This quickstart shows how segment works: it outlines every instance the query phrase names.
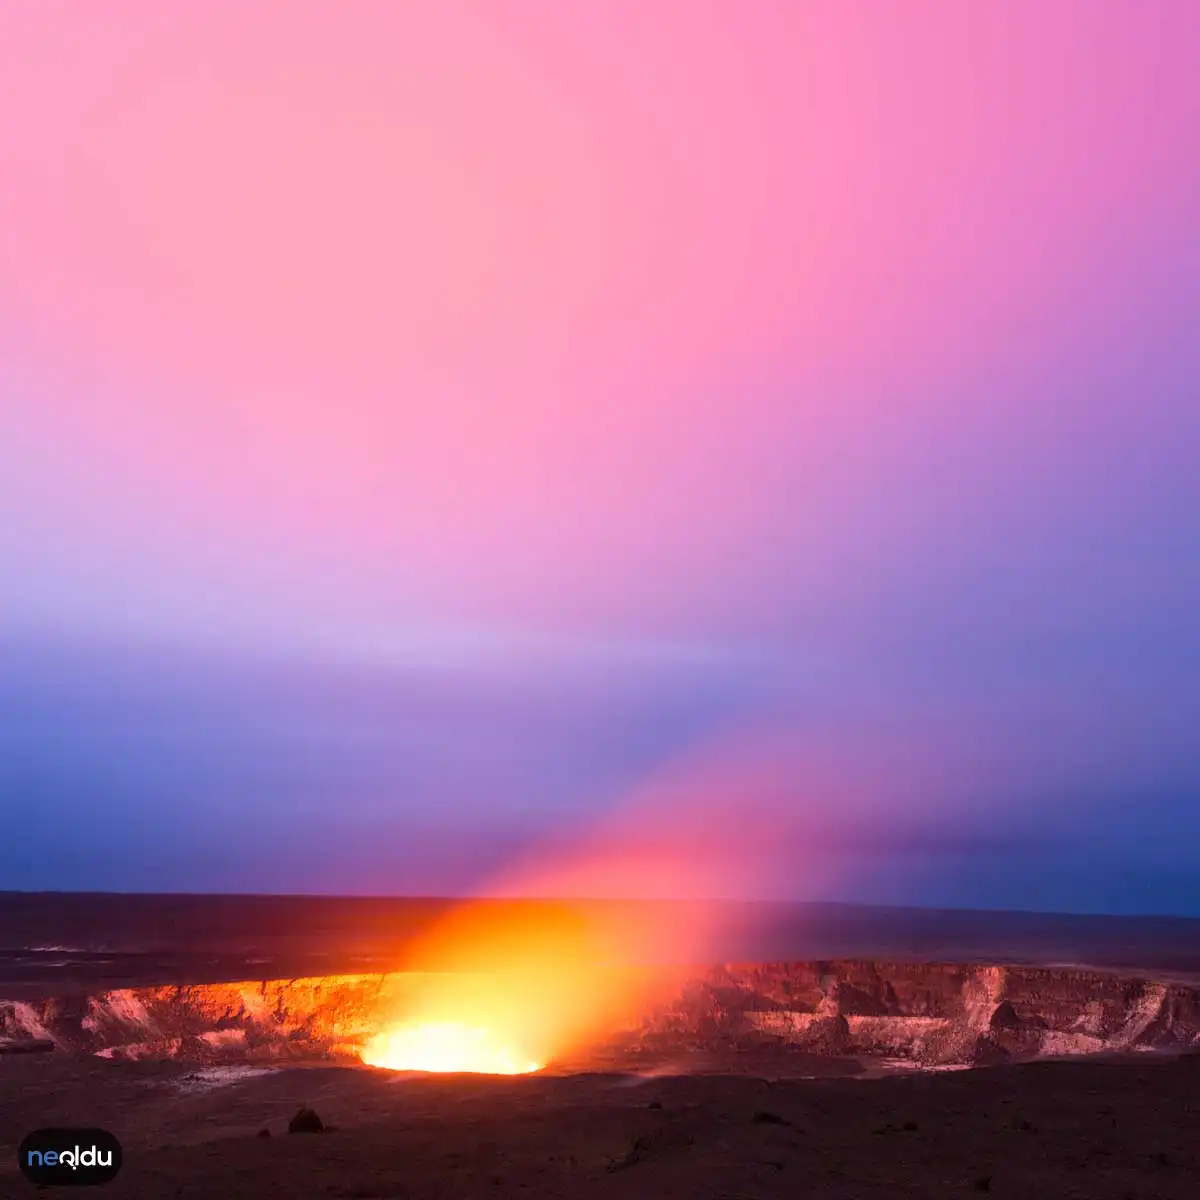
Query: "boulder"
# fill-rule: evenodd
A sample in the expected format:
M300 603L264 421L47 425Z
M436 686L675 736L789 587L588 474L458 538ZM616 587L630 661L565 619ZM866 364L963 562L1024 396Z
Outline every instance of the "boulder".
M325 1126L318 1114L312 1109L302 1105L290 1121L288 1127L289 1134L306 1133L320 1133L324 1131Z

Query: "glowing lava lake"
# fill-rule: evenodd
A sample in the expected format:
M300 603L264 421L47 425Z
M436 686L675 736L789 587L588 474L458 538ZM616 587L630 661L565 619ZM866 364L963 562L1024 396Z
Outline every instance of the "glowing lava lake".
M526 1074L540 1070L543 1064L530 1060L485 1028L453 1022L404 1023L369 1038L361 1051L361 1059L366 1065L398 1071L410 1071L504 1075Z

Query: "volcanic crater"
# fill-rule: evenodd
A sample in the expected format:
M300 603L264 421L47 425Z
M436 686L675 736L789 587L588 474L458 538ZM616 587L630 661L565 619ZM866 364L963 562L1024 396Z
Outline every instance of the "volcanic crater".
M810 961L716 966L654 974L621 1011L543 1065L549 1072L601 1069L657 1070L682 1060L695 1070L705 1054L733 1063L742 1055L774 1058L784 1074L789 1061L847 1057L871 1066L945 1068L1044 1058L1136 1051L1181 1051L1200 1047L1200 988L1192 983L1080 968L865 961ZM371 1039L407 1017L431 982L444 986L445 978L425 972L408 971L138 987L0 1001L0 1049L10 1052L45 1050L120 1059L171 1059L205 1064L310 1060L358 1062ZM482 975L474 982L485 991L493 984Z

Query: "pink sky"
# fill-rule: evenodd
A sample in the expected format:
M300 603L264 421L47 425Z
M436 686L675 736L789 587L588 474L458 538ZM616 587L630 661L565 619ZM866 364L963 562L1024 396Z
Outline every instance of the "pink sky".
M147 595L213 592L231 572L269 608L281 590L345 572L351 607L516 620L670 626L684 591L725 604L721 565L736 551L749 584L772 587L785 554L797 581L838 566L867 586L920 546L932 501L918 478L896 512L893 492L924 448L952 440L1013 455L1077 417L1067 397L1031 394L1024 370L1086 373L1087 357L1129 317L1132 291L1169 288L1182 235L1194 232L1196 94L1186 69L1196 13L1190 3L636 4L489 4L166 4L12 4L0 18L6 61L0 110L0 369L18 407L5 470L45 555L74 560L115 607L132 576ZM990 481L951 479L986 505Z

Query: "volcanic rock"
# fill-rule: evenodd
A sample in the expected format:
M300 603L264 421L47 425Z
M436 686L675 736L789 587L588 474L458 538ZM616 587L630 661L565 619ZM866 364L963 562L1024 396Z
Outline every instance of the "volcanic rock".
M669 1057L725 1048L879 1057L935 1065L1128 1051L1133 1048L1200 1049L1200 986L1193 982L1156 980L1074 968L956 964L866 962L852 960L718 966L686 972L660 998L620 1017L610 1031L595 1030L597 1053ZM200 1064L270 1062L319 1057L355 1059L365 1040L393 1013L410 1006L421 985L419 973L391 973L118 989L76 998L0 999L0 1054L54 1049L120 1059L169 1059Z
M1006 999L1000 1002L990 1017L989 1024L992 1029L1018 1029L1022 1027L1023 1023L1013 1007L1012 1002Z
M21 1054L47 1052L55 1050L55 1044L52 1039L35 1037L20 1039L0 1038L0 1054Z
M324 1131L325 1126L318 1114L312 1109L302 1105L290 1121L288 1127L289 1134L306 1133L320 1133Z
M764 1110L756 1110L752 1117L752 1123L757 1124L786 1125L790 1122L780 1115L770 1111Z

